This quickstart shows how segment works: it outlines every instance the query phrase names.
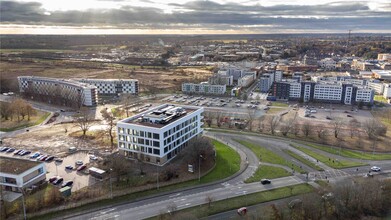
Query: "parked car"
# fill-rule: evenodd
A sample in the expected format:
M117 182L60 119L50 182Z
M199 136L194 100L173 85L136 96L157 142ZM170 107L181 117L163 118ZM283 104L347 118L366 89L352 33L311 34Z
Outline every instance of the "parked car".
M54 156L49 156L44 160L47 162L49 162L53 160L54 158Z
M64 160L60 158L56 158L55 161L55 162L60 163L64 162L62 161Z
M29 157L33 159L35 158L37 158L41 155L40 154L39 152L35 152L34 154Z
M23 149L20 149L16 151L15 150L14 155L18 155L22 150Z
M51 183L55 184L53 185L57 185L63 182L63 178L61 177L59 177Z
M69 170L73 170L74 167L70 165L68 165L64 167L66 168L64 169Z
M265 185L266 184L271 184L271 180L267 179L261 179L261 184Z
M53 177L49 178L49 182L52 183L59 178L57 177L59 176L51 176Z
M378 172L382 171L381 170L381 168L376 166L372 166L371 169L371 171Z
M86 167L86 165L83 165L79 167L78 166L77 171L81 171L85 169Z
M10 153L15 151L15 148L9 148L6 152L6 153Z
M77 165L83 165L83 161L79 160L74 163Z
M31 153L31 151L25 151L21 154L19 155L23 156L27 155Z
M69 186L70 188L73 184L73 181L67 181L63 183L62 186L63 187Z
M26 150L23 150L19 151L17 155L22 155L25 151Z
M38 160L42 161L45 161L46 159L49 155L44 155L43 157Z
M9 148L10 147L5 147L1 149L1 152L4 152L8 150Z
M90 160L97 160L99 158L94 155L92 155L88 158L90 158Z

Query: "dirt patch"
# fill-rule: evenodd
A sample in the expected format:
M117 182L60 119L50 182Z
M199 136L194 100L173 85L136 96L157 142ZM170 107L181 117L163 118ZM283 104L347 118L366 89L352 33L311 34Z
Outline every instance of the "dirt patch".
M10 146L14 147L18 149L27 149L33 151L39 151L43 153L53 155L60 156L64 156L68 151L69 147L77 147L78 149L85 150L93 151L109 149L109 145L101 145L101 139L97 139L81 138L80 135L74 135L80 130L72 124L59 124L55 125L46 126L41 129L28 132L9 138L4 138L3 141L4 145ZM68 130L65 133L65 127Z

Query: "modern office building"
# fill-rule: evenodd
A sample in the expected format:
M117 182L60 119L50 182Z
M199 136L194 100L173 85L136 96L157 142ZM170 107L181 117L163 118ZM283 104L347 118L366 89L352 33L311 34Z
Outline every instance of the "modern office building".
M118 145L119 151L129 158L137 159L143 161L158 165L163 165L172 159L185 147L191 139L203 133L202 123L204 109L199 107L189 107L191 106L182 107L166 104L164 104L147 111L122 120L117 123L118 141Z
M73 79L76 81L92 85L96 87L99 95L116 95L124 93L138 95L139 91L139 84L138 80L132 79Z
M293 101L314 102L335 103L352 105L361 102L365 104L373 104L374 94L374 90L370 88L364 86L360 86L342 82L300 82L302 83L294 82L275 82L272 87L271 91L273 96L277 99L287 99Z
M249 86L254 82L255 78L253 75L248 75L244 76L238 79L238 86L241 87L247 87Z
M20 192L23 187L23 189L34 185L38 185L46 181L46 170L45 163L41 162L33 161L22 159L6 157L0 157L0 184L3 190L8 191Z
M387 99L390 99L391 97L391 84L385 84L384 86L384 90L383 97Z
M367 85L369 85L367 86L375 91L375 93L382 95L384 91L385 84L384 84L378 80L371 80L373 81L368 81Z
M97 106L97 89L95 86L71 80L44 77L28 76L19 76L18 79L20 92L29 98L36 100L44 101L50 103L76 107L85 106Z
M208 78L208 83L212 85L223 85L232 86L233 84L233 76L229 76L217 74L216 74Z
M183 83L182 86L182 92L187 93L203 94L218 95L224 95L226 92L226 85L213 85L206 82L204 82L199 84L191 83Z

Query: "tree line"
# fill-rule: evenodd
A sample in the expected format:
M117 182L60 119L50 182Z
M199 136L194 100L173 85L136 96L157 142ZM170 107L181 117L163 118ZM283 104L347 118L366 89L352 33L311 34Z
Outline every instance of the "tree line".
M28 122L30 120L31 116L36 115L37 112L29 103L22 99L16 99L16 100L10 103L6 102L0 102L0 110L1 118L5 120L10 120L12 121L16 119L19 122L23 120L27 117Z

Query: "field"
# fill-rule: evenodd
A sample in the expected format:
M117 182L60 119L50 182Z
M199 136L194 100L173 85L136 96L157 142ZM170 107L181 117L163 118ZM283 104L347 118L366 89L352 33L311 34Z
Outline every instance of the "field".
M245 180L245 183L248 183L257 182L264 178L269 179L277 178L282 177L289 176L292 174L290 173L284 169L279 167L269 166L265 165L261 165L256 171L249 179Z
M66 60L51 60L35 59L25 60L18 61L4 61L0 62L0 69L2 69L1 80L2 86L6 84L8 85L2 89L9 91L17 91L17 76L28 75L59 78L91 78L138 79L140 83L140 93L147 92L161 93L166 92L179 91L183 82L205 81L207 77L211 75L211 71L206 68L185 68L171 69L164 67L157 68L153 67L145 67L126 65L112 64L108 64L96 62L85 62Z

